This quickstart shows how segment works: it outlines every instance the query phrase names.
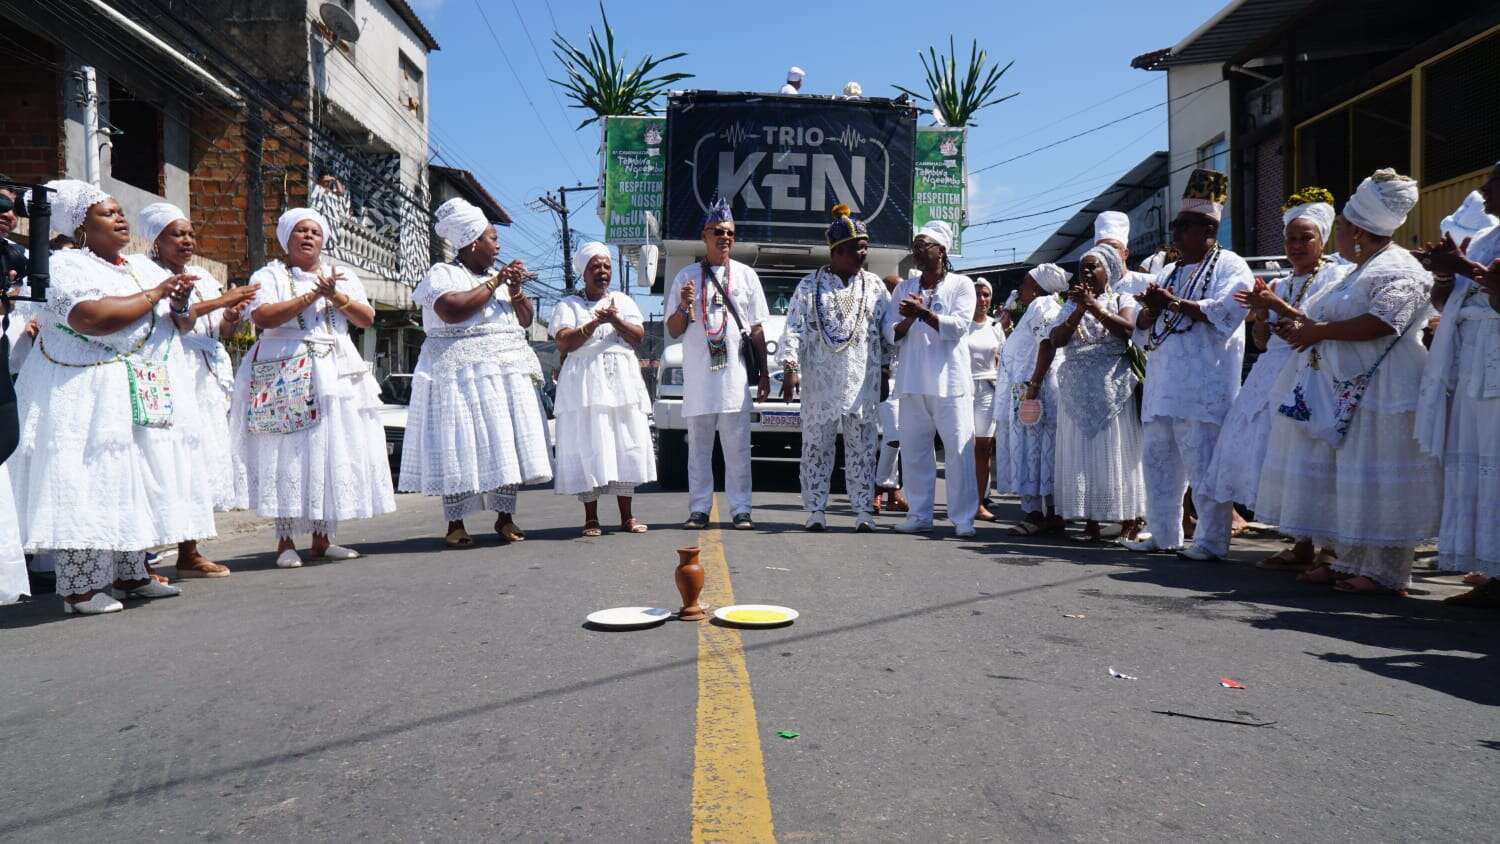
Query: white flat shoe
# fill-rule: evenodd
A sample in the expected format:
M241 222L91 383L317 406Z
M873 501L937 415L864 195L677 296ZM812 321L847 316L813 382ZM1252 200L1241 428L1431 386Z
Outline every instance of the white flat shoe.
M174 597L181 594L180 588L151 579L147 584L128 590L124 590L113 587L109 587L109 592L116 600L139 599L154 599Z
M63 606L64 614L84 614L88 615L118 612L123 609L123 604L104 592L98 592L86 601L75 603L64 601Z
M858 533L869 533L874 532L876 525L876 521L874 515L869 513L861 513L856 517L855 524L855 531Z
M1142 534L1140 538L1135 540L1123 539L1119 540L1119 544L1126 549L1139 553L1152 553L1176 551L1178 548L1165 548L1157 544L1154 538L1147 534Z
M337 545L330 545L316 558L321 559L341 561L359 558L360 554L355 550L345 547Z
M276 565L281 568L293 568L302 567L303 563L297 552L293 549L289 549L278 554L276 561Z
M928 533L933 530L933 526L932 522L924 521L909 518L898 525L894 526L894 530L898 532L907 534Z
M1177 551L1177 556L1182 559L1193 561L1203 562L1216 561L1221 559L1219 556L1201 547L1195 543Z
M811 532L823 532L826 528L826 515L822 512L813 512L808 517L804 525L804 530Z
M955 527L955 536L958 538L971 538L976 536L976 528L972 525L960 525Z

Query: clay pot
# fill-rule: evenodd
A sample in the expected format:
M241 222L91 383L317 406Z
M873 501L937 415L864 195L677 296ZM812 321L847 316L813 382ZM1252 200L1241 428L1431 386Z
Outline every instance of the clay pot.
M683 604L678 616L680 621L700 621L706 618L706 614L699 604L699 599L704 583L704 570L699 561L700 548L696 547L678 548L679 563L675 570L674 575L677 588L682 597Z

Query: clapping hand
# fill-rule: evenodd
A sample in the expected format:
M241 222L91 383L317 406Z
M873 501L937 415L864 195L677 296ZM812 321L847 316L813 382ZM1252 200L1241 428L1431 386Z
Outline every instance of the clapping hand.
M1249 310L1261 314L1278 309L1285 304L1262 279L1256 278L1253 287L1249 290L1239 290L1233 294L1237 303Z
M1152 283L1146 289L1140 298L1149 307L1154 311L1164 310L1171 301L1171 294L1165 289L1156 284Z
M1088 313L1093 313L1097 305L1097 301L1092 291L1087 283L1080 283L1075 285L1069 290L1068 299L1081 311Z
M927 310L920 296L914 294L910 294L899 303L898 309L901 316L909 319L922 317Z
M619 325L619 317L617 308L611 301L611 303L594 311L594 318L597 324L607 324L618 327Z
M1474 271L1483 272L1483 266L1468 259L1465 253L1471 240L1467 238L1460 244L1455 242L1450 233L1444 233L1442 240L1435 244L1428 243L1421 249L1412 252L1425 269L1440 275L1456 275L1460 274L1473 276Z
M337 287L337 282L342 271L335 267L327 276L318 275L315 290L316 295L332 301L338 292Z
M194 288L195 282L193 276L186 274L174 274L163 280L157 287L158 301L162 298L170 299L172 306L175 310L182 311L187 307L188 298Z
M499 271L499 275L503 284L509 285L511 289L509 295L514 296L519 295L528 270L521 260L515 260L508 264Z
M1303 351L1317 344L1321 339L1319 332L1320 323L1313 322L1300 319L1273 323L1272 330L1285 341L1299 351Z

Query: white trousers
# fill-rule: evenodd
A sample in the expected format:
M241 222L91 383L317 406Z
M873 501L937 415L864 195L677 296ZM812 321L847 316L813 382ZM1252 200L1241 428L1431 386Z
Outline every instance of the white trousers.
M826 510L835 455L836 438L841 429L844 437L844 449L846 489L852 510L857 514L873 513L873 501L878 447L877 426L871 414L865 414L863 418L847 415L835 420L810 424L804 423L802 434L800 477L803 507L806 512L822 512Z
M910 518L928 523L933 520L936 477L936 458L933 436L941 437L945 456L945 471L948 517L958 527L971 527L979 506L974 451L972 396L940 397L905 393L900 400L901 456Z
M900 489L899 444L900 439L899 418L899 401L893 396L879 405L880 431L881 438L875 483L877 488L886 489Z
M717 432L725 463L725 485L731 516L751 512L751 499L750 412L734 412L687 417L689 462L688 471L690 512L710 513L713 501L714 483L712 460L715 433Z
M1220 432L1220 424L1157 417L1143 424L1143 466L1148 526L1156 544L1164 549L1182 545L1183 498L1187 488L1191 485L1198 522L1195 529L1194 545L1221 557L1228 553L1232 518L1232 503L1215 501L1207 496L1207 473Z

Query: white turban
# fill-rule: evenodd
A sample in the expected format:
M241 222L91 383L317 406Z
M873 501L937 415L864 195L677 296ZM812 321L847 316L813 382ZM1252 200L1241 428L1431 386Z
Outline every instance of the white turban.
M953 236L952 228L946 221L938 220L931 220L922 226L917 232L917 236L923 236L939 244L947 251L951 251Z
M858 98L863 96L862 86L856 81L849 81L843 88L843 96L850 98Z
M1294 220L1306 218L1312 221L1320 233L1321 238L1326 245L1331 234L1333 224L1336 213L1332 205L1322 202L1314 202L1295 205L1284 212L1282 218L1284 227L1290 225Z
M1403 224L1417 203L1419 194L1418 185L1415 180L1400 175L1390 168L1383 168L1363 180L1344 207L1344 217L1357 227L1380 237L1389 237Z
M1481 232L1500 224L1500 218L1487 214L1484 209L1485 203L1483 196L1477 191L1472 191L1454 213L1444 218L1440 224L1440 231L1450 235L1456 244L1461 245L1465 239L1475 239Z
M1118 252L1112 245L1098 245L1085 252L1080 258L1080 266L1083 259L1092 256L1097 258L1106 271L1108 285L1112 286L1122 278L1124 273L1124 264Z
M160 202L148 205L140 212L140 235L147 244L153 244L164 230L173 223L179 220L188 221L188 215L172 203Z
M993 288L990 282L986 279L982 277L974 278L974 283L976 287L982 286L989 291L993 297Z
M805 71L799 67L794 66L789 69L787 76L787 82L795 82L802 81L805 76Z
M583 244L575 251L572 257L572 265L576 276L580 279L585 279L585 271L590 261L597 256L602 256L609 260L610 254L608 247L600 242L592 241Z
M434 228L436 233L456 249L463 249L479 239L490 224L484 214L480 209L461 197L456 197L445 202L436 210Z
M1043 263L1033 268L1029 273L1030 277L1034 280L1049 294L1061 293L1067 290L1072 274L1055 264L1051 263Z
M298 224L306 220L310 220L318 224L326 240L331 231L329 224L322 214L310 208L301 207L287 210L279 217L277 225L277 237L283 251L287 250L290 236Z
M1096 245L1104 240L1114 240L1123 245L1129 245L1130 219L1125 213L1114 211L1103 211L1096 216L1094 224L1094 241Z
M70 237L81 226L90 207L112 197L92 183L73 179L63 179L48 182L44 185L52 191L48 198L51 204L51 228ZM30 201L30 194L28 190L28 204Z

